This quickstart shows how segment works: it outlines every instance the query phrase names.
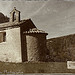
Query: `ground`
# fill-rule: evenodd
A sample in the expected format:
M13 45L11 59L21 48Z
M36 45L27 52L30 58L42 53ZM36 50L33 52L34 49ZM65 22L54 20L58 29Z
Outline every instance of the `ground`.
M7 63L3 62L0 62L0 74L14 74L12 73L20 74L24 74L28 73L26 74L31 73L75 73L75 70L73 70L67 69L67 65L66 62L40 62L42 63L38 62L40 63L35 62L37 63L32 62L31 64L31 62L21 63L11 63L5 62Z

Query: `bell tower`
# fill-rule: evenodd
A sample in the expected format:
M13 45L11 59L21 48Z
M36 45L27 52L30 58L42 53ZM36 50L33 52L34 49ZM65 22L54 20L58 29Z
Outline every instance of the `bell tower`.
M20 11L16 10L16 7L14 7L14 8L10 13L10 22L20 22Z

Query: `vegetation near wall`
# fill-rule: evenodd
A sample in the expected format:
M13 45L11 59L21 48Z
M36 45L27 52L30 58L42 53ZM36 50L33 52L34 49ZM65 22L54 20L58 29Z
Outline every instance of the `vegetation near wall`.
M8 22L9 20L9 18L2 13L0 11L0 23Z
M71 60L75 61L75 34L70 35L56 38L48 39L47 42L47 48L49 52L49 61L53 61L62 62L66 61Z

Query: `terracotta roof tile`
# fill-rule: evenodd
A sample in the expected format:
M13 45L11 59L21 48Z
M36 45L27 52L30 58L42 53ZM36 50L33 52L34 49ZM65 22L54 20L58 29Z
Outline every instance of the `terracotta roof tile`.
M36 28L32 28L34 29L31 29L28 31L23 32L27 34L28 33L45 33L45 31L40 30ZM46 32L46 34L47 34L47 33Z

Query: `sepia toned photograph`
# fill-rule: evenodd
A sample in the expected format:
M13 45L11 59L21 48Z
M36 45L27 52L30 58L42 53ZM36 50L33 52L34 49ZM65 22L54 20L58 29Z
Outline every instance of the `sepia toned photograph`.
M75 0L1 0L0 3L0 75L74 75L75 73Z

